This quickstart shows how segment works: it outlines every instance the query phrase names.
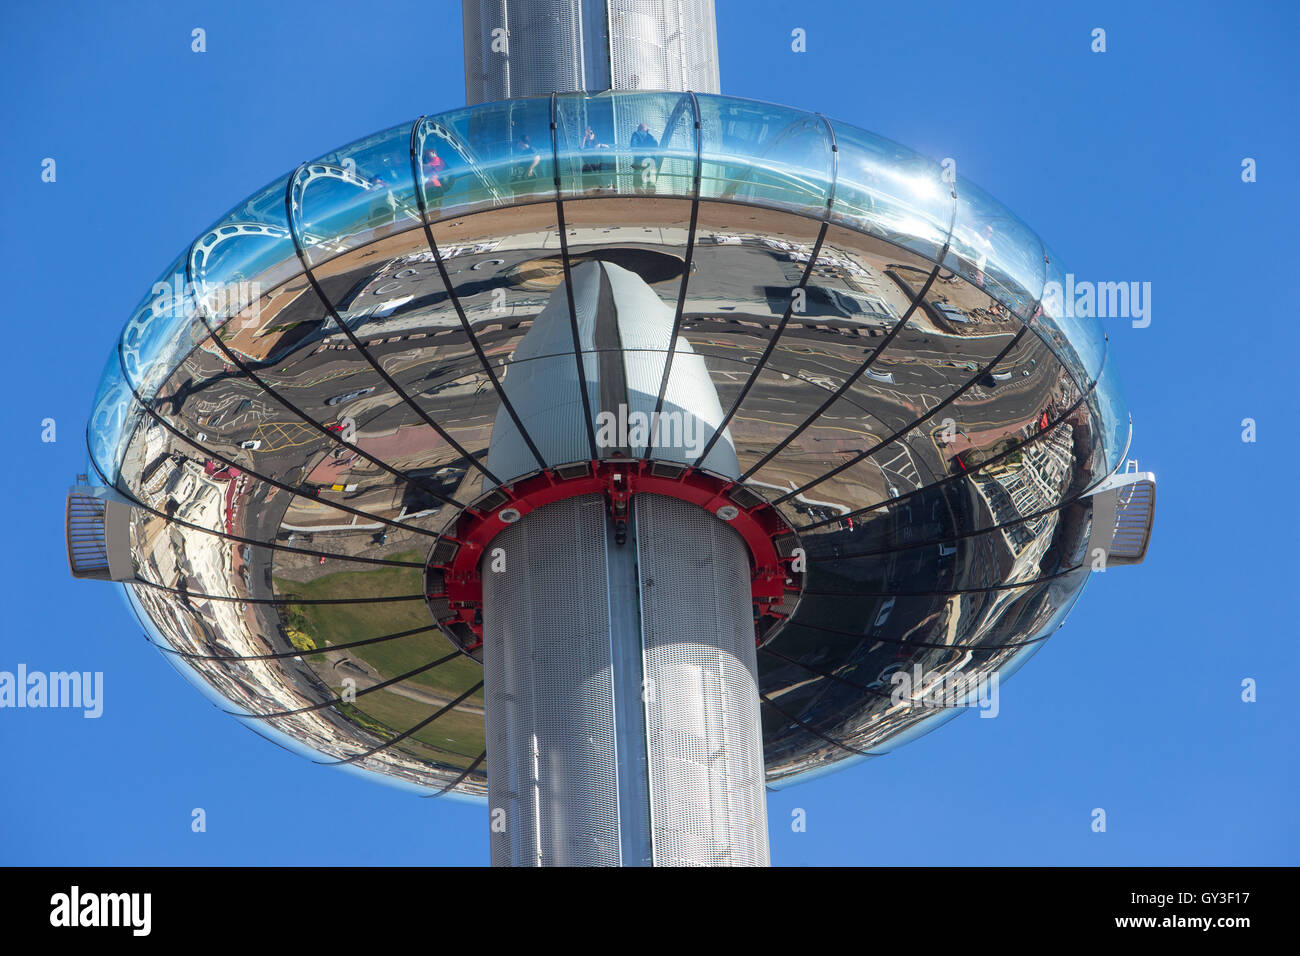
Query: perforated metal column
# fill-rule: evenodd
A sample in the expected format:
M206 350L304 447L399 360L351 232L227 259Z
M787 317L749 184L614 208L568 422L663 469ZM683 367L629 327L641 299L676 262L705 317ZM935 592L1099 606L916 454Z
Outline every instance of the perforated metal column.
M769 865L764 772L748 557L744 543L735 531L707 511L676 499L642 494L636 501L650 772L652 840L655 865Z
M617 90L652 90L720 92L714 0L462 0L466 97L468 105L561 92Z
M491 859L493 865L618 865L620 861L617 788L605 552L605 505L600 495L560 501L530 514L495 537L482 563L484 606L484 644ZM496 550L505 563L492 570Z
M707 511L669 497L634 495L627 543L618 545L603 496L590 495L540 507L495 537L483 560L484 656L492 863L504 865L766 865L768 860L761 733L747 550L738 534Z

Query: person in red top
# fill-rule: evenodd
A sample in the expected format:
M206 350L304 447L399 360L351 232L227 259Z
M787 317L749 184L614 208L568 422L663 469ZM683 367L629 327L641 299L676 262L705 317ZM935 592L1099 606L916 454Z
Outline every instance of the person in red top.
M439 195L446 190L447 184L443 182L446 174L446 163L438 154L435 148L429 147L425 149L424 164L426 187Z

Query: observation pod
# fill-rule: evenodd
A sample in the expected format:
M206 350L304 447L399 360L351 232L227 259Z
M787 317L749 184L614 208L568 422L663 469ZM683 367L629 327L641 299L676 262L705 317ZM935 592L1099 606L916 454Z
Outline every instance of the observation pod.
M74 575L117 581L150 640L205 694L260 734L317 759L432 796L490 802L494 863L767 863L764 792L887 752L979 703L1059 629L1093 570L1142 560L1151 529L1155 479L1127 463L1131 428L1110 346L1096 321L1062 308L1063 265L1031 229L977 186L902 146L818 114L703 92L615 89L511 99L418 118L305 163L243 201L185 248L140 303L107 360L88 427L89 468L68 499L68 549Z

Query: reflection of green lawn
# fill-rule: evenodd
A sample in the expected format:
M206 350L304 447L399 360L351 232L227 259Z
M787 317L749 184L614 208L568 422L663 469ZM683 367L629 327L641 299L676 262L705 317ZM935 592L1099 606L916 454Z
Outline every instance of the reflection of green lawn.
M397 745L420 756L463 769L485 749L485 730L482 716L453 710L443 714ZM343 705L344 713L365 727L388 739L429 718L438 708L381 689L359 696L353 705ZM469 700L481 697L481 693Z
M385 679L407 672L451 653L455 649L436 627L423 599L372 604L294 605L281 609L288 625L310 637L317 647L358 641L422 627L432 628L422 633L350 649L347 653L369 664ZM387 567L361 571L346 571L325 575L306 583L275 578L277 594L307 600L401 596L421 593L424 574L417 568ZM410 678L413 683L435 690L451 699L482 677L482 667L461 654L446 663ZM337 683L337 677L324 673L322 656L305 657L329 684ZM418 553L392 555L394 560L420 560Z

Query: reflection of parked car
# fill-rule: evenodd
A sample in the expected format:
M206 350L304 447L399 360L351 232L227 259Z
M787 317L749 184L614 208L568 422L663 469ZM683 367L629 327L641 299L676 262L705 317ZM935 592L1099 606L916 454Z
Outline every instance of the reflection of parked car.
M890 596L883 604L874 621L873 627L879 628L885 624L889 617L895 604L896 598Z
M808 318L834 316L845 319L860 321L864 315L875 314L874 310L866 307L855 298L836 289L810 285L805 288L801 308L797 311L801 317ZM774 313L783 313L792 300L789 286L766 286L764 289L769 306Z
M866 685L869 690L875 690L893 683L892 675L905 667L905 662L896 661L886 666L882 671L877 678Z
M437 395L446 393L455 394L476 394L487 385L487 381L476 378L469 381L454 381L435 386L426 394Z
M326 405L331 406L350 401L369 394L375 390L373 386L334 396L326 401Z
M891 372L880 372L868 367L863 373L868 377L877 381L888 384L894 384L894 379Z
M992 372L988 373L983 377L982 382L986 387L992 387L998 383L1012 380L1012 373L1004 371L1002 372Z

